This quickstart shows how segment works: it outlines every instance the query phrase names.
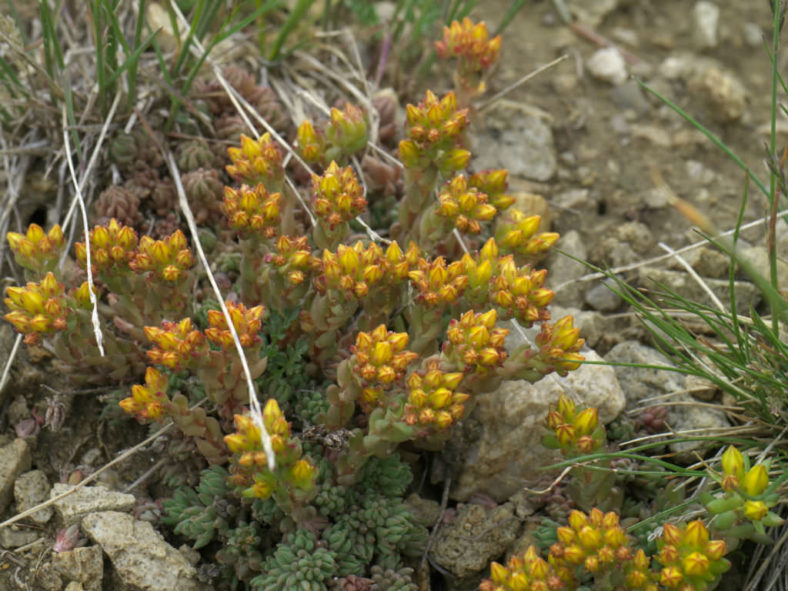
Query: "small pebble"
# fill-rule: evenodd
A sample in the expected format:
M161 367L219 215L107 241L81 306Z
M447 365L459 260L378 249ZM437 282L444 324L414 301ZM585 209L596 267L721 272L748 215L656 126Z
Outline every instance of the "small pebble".
M622 84L627 80L628 74L625 60L618 49L612 47L608 47L597 50L587 61L587 67L591 75L597 79L616 85Z
M695 4L693 12L693 39L695 46L699 49L705 49L717 47L718 43L718 32L719 8L712 2L701 0Z

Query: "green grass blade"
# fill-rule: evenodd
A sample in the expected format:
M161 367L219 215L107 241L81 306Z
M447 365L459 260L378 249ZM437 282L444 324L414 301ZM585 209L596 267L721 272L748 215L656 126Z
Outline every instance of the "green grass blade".
M316 0L298 0L295 6L285 21L273 42L271 49L268 56L268 60L272 62L278 59L283 46L289 36L297 26L302 19L306 16L307 12Z

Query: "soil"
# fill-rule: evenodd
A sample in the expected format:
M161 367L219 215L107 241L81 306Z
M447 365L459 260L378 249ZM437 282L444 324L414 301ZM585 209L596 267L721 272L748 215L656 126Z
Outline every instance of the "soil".
M735 163L664 104L637 84L640 80L673 101L717 136L760 177L765 179L771 90L769 57L758 32L768 39L772 18L767 1L716 0L719 13L718 40L714 47L698 48L692 14L694 3L683 0L577 0L569 5L611 5L599 22L572 29L564 25L551 0L534 0L518 13L504 33L501 65L489 83L489 97L537 67L565 54L569 58L508 94L505 98L549 125L554 139L542 149L553 150L557 166L550 178L539 181L524 175L511 178L512 189L543 195L549 205L553 230L563 234L573 230L579 232L591 263L616 266L664 254L657 241L677 248L699 239L691 222L667 202L662 181L679 197L696 206L720 228L733 228L745 185L745 175ZM65 379L36 364L23 352L15 363L11 381L0 398L0 447L14 439L14 427L34 410L40 416L57 401L64 404L65 421L57 431L47 429L27 438L32 450L32 465L45 472L51 483L84 477L145 437L146 429L128 421L98 420L103 406L92 391L75 392ZM690 91L687 78L666 75L671 58L720 69L740 81L747 102L739 118L720 121L720 107L709 103L701 92ZM627 58L628 81L615 86L589 73L588 59L607 42L617 45ZM148 471L157 460L157 450L143 450L116 471L110 470L101 479L120 491ZM0 559L0 589L38 588L19 585L35 567L24 558ZM482 0L475 14L495 24L510 4L510 0ZM767 201L751 183L745 221L767 215ZM9 352L14 338L8 326L1 326L2 352ZM754 244L764 244L764 226L744 236ZM42 530L43 548L51 544L54 531ZM602 348L608 348L626 335L609 335ZM155 496L155 485L142 494L146 503ZM787 55L783 52L778 60L781 72ZM477 126L484 127L484 113Z

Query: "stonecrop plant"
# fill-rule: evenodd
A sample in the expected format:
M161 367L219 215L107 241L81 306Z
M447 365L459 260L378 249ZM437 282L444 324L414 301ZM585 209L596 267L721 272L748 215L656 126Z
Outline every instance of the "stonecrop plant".
M298 124L294 145L283 145L269 132L257 138L238 133L224 102L206 93L209 109L236 144L226 150L224 171L210 168L218 156L202 145L179 149L183 186L201 224L199 236L226 301L219 303L208 292L206 270L196 263L195 246L174 220L151 237L134 208L141 194L163 212L173 199L172 179L163 179L162 156L143 150L134 135L121 134L113 141L115 162L129 181L105 193L99 222L66 259L64 231L31 225L25 234L9 232L8 243L28 283L6 288L7 319L38 355L46 355L76 383L134 383L118 403L124 413L142 424L174 424L177 458L192 455L204 471L196 488L174 478L175 494L164 503L166 523L198 548L213 549L222 585L254 589L327 589L330 581L367 577L389 589L416 590L411 559L424 553L429 535L401 498L411 483L413 451L440 451L478 399L508 380L538 381L550 373L565 376L583 363L582 340L571 316L554 319L549 312L554 293L544 286L547 272L537 266L560 236L540 229L541 218L515 209L505 170L469 170L468 127L474 115L473 101L485 91L485 77L498 58L502 39L490 38L485 25L465 19L446 28L436 47L440 58L456 59L455 89L440 96L428 90L420 102L407 105L403 137L394 151L402 167L396 217L390 227L370 227L369 205L390 185L372 182L367 151L371 114L350 103L329 110L328 118ZM495 563L480 590L569 590L594 581L598 588L709 590L728 566L725 541L711 539L705 523L666 524L650 554L621 525L609 459L595 465L575 468L569 492L578 508L554 534L546 559L535 546L503 565ZM721 491L704 496L713 529L739 539L765 536L764 528L780 523L765 464L750 465L733 446L722 459ZM572 460L601 450L607 439L595 409L581 409L564 397L545 420L552 433L544 441ZM273 99L236 71L234 88L249 100L258 98L274 121ZM532 343L506 348L510 323L539 329ZM261 417L249 409L250 382L260 399Z

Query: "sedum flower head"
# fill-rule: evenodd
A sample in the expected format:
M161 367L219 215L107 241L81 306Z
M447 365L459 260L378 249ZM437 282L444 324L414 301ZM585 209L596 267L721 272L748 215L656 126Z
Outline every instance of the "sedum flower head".
M242 495L246 497L266 499L273 494L282 495L304 494L314 489L317 472L316 467L302 457L300 444L291 435L291 428L275 399L269 399L263 410L263 424L271 439L272 448L275 455L275 468L272 472L268 467L267 457L262 445L261 429L249 415L235 415L236 432L224 437L225 443L233 455L233 465L231 481L242 490Z
M25 335L25 343L30 344L37 344L42 336L67 329L67 320L69 309L65 294L64 284L59 283L52 272L48 272L44 278L38 283L30 282L24 287L7 287L4 302L10 311L3 317L9 322L21 333Z
M544 320L549 317L546 308L555 296L551 290L543 287L546 275L546 270L534 270L528 265L518 268L513 257L509 255L497 259L497 272L495 272L490 285L489 296L492 303L506 311L508 316L512 317L528 328L536 322Z
M238 189L225 187L224 201L222 207L230 227L238 232L244 237L256 237L272 239L279 232L280 220L280 207L281 193L268 193L263 183L258 183L252 188L244 184Z
M565 587L557 572L552 565L539 556L538 552L534 546L530 546L524 554L512 556L505 566L494 561L491 565L491 578L483 581L479 587L480 591L556 591Z
M413 426L419 426L437 432L444 431L462 418L464 411L464 402L469 399L469 395L456 391L464 376L462 372L448 373L439 370L439 360L434 359L427 362L425 370L412 373L407 379L408 395L405 411L404 419L407 424Z
M54 225L46 234L41 227L36 224L30 224L25 234L13 232L7 232L7 238L10 249L14 253L16 262L21 266L35 272L40 276L46 272L54 270L66 244L62 230L59 225Z
M591 453L600 448L605 441L605 430L598 420L598 412L596 408L586 408L578 412L575 403L562 394L558 401L557 406L548 413L545 423L552 433L546 437L543 443L548 447L560 448L564 456L571 457Z
M317 277L315 285L318 291L335 290L343 292L348 296L360 299L366 296L370 291L384 280L384 253L376 243L370 243L366 248L361 240L352 245L339 245L336 252L324 250L320 266L321 274Z
M148 367L145 376L145 385L133 385L132 390L132 396L124 399L119 402L120 407L128 414L134 417L139 421L156 420L161 419L165 411L166 405L169 401L167 397L168 377L152 367Z
M315 213L330 230L334 230L337 226L354 218L365 211L367 203L360 185L351 167L340 168L333 160L323 174L312 176L313 188L313 205Z
M541 217L537 215L527 216L519 210L513 209L508 212L508 221L500 224L496 232L496 237L500 245L508 251L519 254L530 259L536 259L544 255L558 239L559 235L553 232L547 232L537 233L541 222Z
M121 224L113 217L106 226L96 226L89 234L89 238L91 250L91 263L93 273L121 273L128 270L137 253L138 240L136 232L132 228ZM86 244L77 242L75 246L76 257L79 264L84 268L87 262Z
M402 380L409 365L418 357L417 353L405 350L408 342L408 333L397 333L387 330L385 325L381 324L371 332L360 332L357 337L355 345L351 347L351 362L352 370L359 380L362 388L361 400L364 407L368 409L380 404L383 391Z
M243 303L234 303L228 300L225 304L242 347L248 348L258 345L263 341L258 334L261 328L262 318L265 311L264 306L260 305L247 309ZM205 329L205 335L209 341L223 349L227 350L235 347L231 331L228 327L226 319L221 310L208 310L208 317L209 328Z
M322 134L316 131L311 121L305 120L298 126L297 137L298 154L308 163L320 162L323 159L325 147L325 141Z
M348 157L364 149L368 138L367 124L363 110L347 102L343 109L332 108L330 112L330 118L325 130L325 136L328 142L337 148L343 156Z
M143 236L139 243L139 249L129 264L132 269L139 273L149 272L158 279L173 283L185 277L186 273L193 266L194 262L192 253L188 246L185 235L178 230L164 240L155 240L148 236Z
M282 182L284 177L283 158L281 152L272 139L270 134L266 133L256 141L242 134L240 148L234 147L228 148L228 154L232 163L226 167L227 173L238 182L253 186L260 183L269 184Z
M553 324L547 323L543 324L540 332L534 340L539 349L538 356L546 372L555 371L562 376L577 368L585 358L579 352L585 341L579 337L579 329L573 327L573 316L565 316Z
M427 91L424 99L417 107L411 104L407 105L407 120L408 124L407 139L402 140L399 145L399 156L406 168L413 170L424 170L434 165L446 177L466 167L471 153L460 147L462 142L462 133L468 123L468 109L458 109L454 93L450 92L440 101L431 91Z
M472 310L463 314L459 320L453 319L450 323L446 333L447 339L443 346L443 353L467 372L474 372L483 374L503 364L507 357L505 346L505 340L509 330L496 327L497 315L495 310L476 314Z
M655 558L661 565L659 573L659 583L670 589L688 588L697 590L713 588L719 578L730 566L730 562L723 557L726 551L725 542L721 540L710 540L709 531L700 519L680 527L670 524L664 524L662 537L657 542L658 552Z
M515 199L510 195L506 194L508 187L508 171L505 169L497 169L495 170L486 170L473 174L470 178L468 182L469 187L475 188L479 191L486 194L490 203L500 211L506 210L514 203Z
M461 77L479 76L493 66L497 61L500 53L501 43L501 37L497 36L491 39L486 26L484 22L474 24L467 16L461 22L454 20L449 27L444 27L442 40L435 43L436 50L440 59L459 58L458 70Z
M289 286L296 286L304 283L314 268L319 265L319 261L313 257L309 248L307 236L301 236L293 238L286 236L280 236L275 245L275 253L267 255L267 259L277 270L281 274L286 276Z
M620 525L618 514L611 512L605 513L594 507L588 514L575 510L570 513L567 526L557 528L556 534L559 541L550 548L551 564L565 564L571 567L582 566L589 572L596 574L620 570L632 560L635 556L631 546L631 540Z
M487 222L493 219L497 212L496 207L488 202L488 196L474 187L470 187L466 176L461 174L456 176L444 186L438 196L439 204L436 211L437 215L446 218L451 221L460 232L476 235L481 232L481 222Z
M160 327L148 326L144 327L145 336L156 346L146 353L151 363L162 365L171 369L179 370L191 367L198 361L199 357L204 351L205 337L199 330L195 329L190 318L185 318L179 322L163 321Z
M411 283L418 290L417 300L429 307L447 307L456 301L463 293L468 282L468 278L464 273L462 263L458 261L452 263L447 266L443 257L438 257L430 262L423 258L418 259L416 264L417 268L408 273Z

